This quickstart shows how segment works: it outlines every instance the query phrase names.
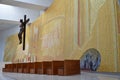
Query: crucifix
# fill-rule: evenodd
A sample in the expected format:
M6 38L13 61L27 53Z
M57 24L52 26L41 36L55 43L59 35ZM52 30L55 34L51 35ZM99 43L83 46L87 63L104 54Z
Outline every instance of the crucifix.
M20 27L20 30L18 34L19 42L20 45L22 42L22 33L23 35L23 50L25 50L25 44L26 32L26 25L29 21L31 19L27 18L29 19L26 19L26 15L24 15L24 20L22 19L20 19L20 23L21 23L19 27Z

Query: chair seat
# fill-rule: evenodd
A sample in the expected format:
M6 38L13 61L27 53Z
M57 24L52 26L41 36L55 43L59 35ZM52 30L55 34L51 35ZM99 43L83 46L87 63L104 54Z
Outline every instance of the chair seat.
M23 73L28 73L26 68L24 68L23 71Z
M58 75L62 75L63 77L64 73L64 69L63 68L59 68L58 71Z
M37 74L42 74L42 72L43 74L42 69L38 68L40 69L37 69Z
M22 68L18 68L18 73L22 73Z
M35 69L32 69L31 67L30 72L31 74L35 74Z
M46 71L46 72L48 75L52 75L52 69L48 68Z
M17 68L15 68L14 67L13 72L17 72Z

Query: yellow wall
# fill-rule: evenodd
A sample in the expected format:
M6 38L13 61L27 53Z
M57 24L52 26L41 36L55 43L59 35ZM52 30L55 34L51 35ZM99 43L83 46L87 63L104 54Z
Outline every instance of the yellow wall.
M29 31L29 27L27 27L26 30L26 36L27 34L26 39L26 44L24 52L23 49L23 45L21 44L19 44L18 35L17 33L8 37L6 41L5 49L4 54L4 61L7 62L23 62L26 57L27 59L28 54L29 44L28 45L29 41L29 34L27 33L31 33Z
M118 36L118 70L120 73L120 33Z
M54 60L74 59L80 59L84 52L90 48L94 48L98 50L100 52L101 56L101 63L98 71L116 72L120 70L120 67L118 61L119 61L117 55L119 55L120 56L117 51L118 51L119 47L117 45L118 41L120 41L120 36L116 36L117 34L116 27L117 29L116 12L116 7L115 1L111 0L54 0L53 4L35 21L29 26L29 40L28 38L29 47L28 52L29 54L37 57L37 61ZM78 45L78 40L80 43L80 45Z
M120 73L120 6L117 2L116 0L116 5L117 17L117 31L118 35L117 33L117 38L118 46L117 44L118 48L118 58L117 56L118 60L118 70Z
M65 7L65 1L63 0L59 0L61 1L56 1L53 3L60 3L58 4L54 4L47 10L46 11L39 19L32 23L30 27L33 28L33 25L35 28L35 26L39 28L39 33L36 35L38 36L37 39L39 40L35 41L34 40L30 42L30 51L31 49L30 53L36 55L37 55L37 59L38 61L47 60L51 60L55 59L62 60L64 59L63 51L64 41L63 43L64 39L64 35L65 19L65 8L61 8L61 6ZM32 29L33 31L33 33L31 32L33 36L31 38L35 39L36 40L34 37L35 37L34 29ZM36 47L36 48L32 46L35 45Z
M90 6L89 9L89 26L90 24L89 29L90 35L88 39L88 41L86 41L86 44L82 50L81 48L82 53L89 48L95 48L100 52L102 57L101 56L102 63L101 61L101 65L98 71L106 71L115 72L120 70L119 65L120 65L118 61L120 61L118 57L116 56L120 53L118 52L117 51L119 47L120 46L117 46L118 41L120 41L119 39L117 42L117 26L116 22L117 24L116 17L116 1L114 0L99 0L97 1L93 0L89 0L88 6ZM95 23L94 21L95 19Z
M16 54L15 55L16 51L18 42L17 38L16 40L17 36L16 33L15 35L13 35L7 38L6 43L7 43L5 47L4 57L4 61L6 62L9 61L7 62L12 61L13 61L14 58ZM14 44L13 45L13 43L14 43ZM12 47L12 48L11 49L11 47Z
M79 1L79 5L80 5L78 9L81 9L79 10L80 18L80 22L78 22L80 25L80 34L79 32L80 40L80 45L75 45L78 43L75 38L77 38L75 33L76 22L73 21L76 19L77 19L75 15L76 6L78 4L78 0L54 0L54 2L51 7L47 9L45 13L41 16L41 18L43 22L41 27L43 28L40 31L42 37L43 37L50 33L55 27L60 25L60 32L61 37L59 38L58 43L61 43L59 44L54 44L48 48L43 47L43 50L42 47L39 53L38 51L38 54L42 54L42 60L46 60L61 59L59 60L66 59L80 59L80 58L86 50L90 48L94 48L98 50L100 52L101 56L101 64L99 70L100 71L113 71L111 72L117 71L118 64L117 63L117 46L116 48L117 43L116 41L117 39L115 35L116 35L116 25L115 11L114 5L115 7L113 0L97 0L99 1L93 0L81 0ZM60 17L61 19L61 20L60 24L58 22ZM53 43L49 40L45 41L51 43Z

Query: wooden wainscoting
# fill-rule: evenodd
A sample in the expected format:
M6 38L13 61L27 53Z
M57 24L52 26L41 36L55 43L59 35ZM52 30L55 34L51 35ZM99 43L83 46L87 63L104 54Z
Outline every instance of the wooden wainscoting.
M55 60L57 61L53 60L55 61L48 61L38 62L20 63L6 64L5 63L5 68L3 68L3 72L11 72L26 73L37 74L41 74L56 75L66 75L64 76L71 75L80 74L80 60L67 60L59 61Z

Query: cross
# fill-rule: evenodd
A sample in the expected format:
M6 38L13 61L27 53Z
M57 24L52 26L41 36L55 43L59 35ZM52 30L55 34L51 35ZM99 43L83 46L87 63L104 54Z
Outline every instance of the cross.
M20 33L19 31L18 36L20 43L18 44L21 44L22 42L22 35L23 33L23 50L25 50L25 44L26 32L26 25L29 21L31 19L27 18L29 19L26 19L26 15L24 15L24 20L22 19L20 19L20 24L21 22L20 29Z

